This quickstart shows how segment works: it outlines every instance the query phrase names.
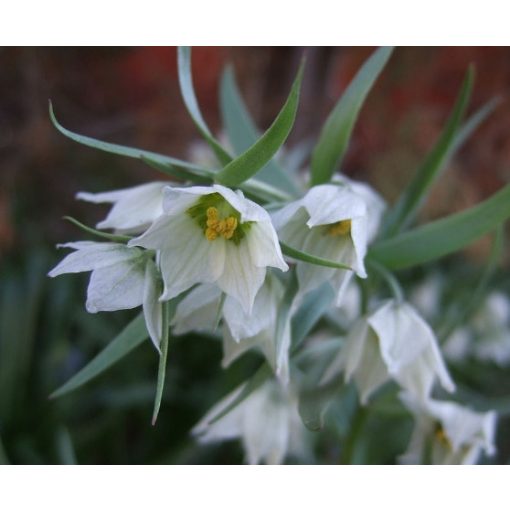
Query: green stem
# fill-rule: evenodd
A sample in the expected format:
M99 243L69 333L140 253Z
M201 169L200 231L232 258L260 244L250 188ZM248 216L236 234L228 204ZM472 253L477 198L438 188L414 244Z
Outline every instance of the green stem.
M374 261L370 261L370 267L376 271L386 282L394 298L398 303L402 303L404 301L404 297L402 289L396 277L381 264Z
M364 428L368 415L368 409L360 405L355 413L350 433L346 440L342 456L344 464L355 464L356 452L359 440Z
M161 352L159 361L157 385L154 407L152 421L152 425L155 425L158 416L162 398L164 386L168 351L169 335L169 309L168 302L164 302L162 308L162 337L160 346L161 348Z

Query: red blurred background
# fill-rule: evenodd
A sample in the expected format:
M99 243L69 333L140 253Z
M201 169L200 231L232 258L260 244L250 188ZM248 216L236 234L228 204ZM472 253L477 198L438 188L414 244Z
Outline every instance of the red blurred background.
M52 99L57 116L63 125L74 131L109 141L135 146L184 158L189 157L189 144L199 136L182 103L177 82L175 48L5 48L0 53L0 244L0 253L13 255L37 242L51 244L77 237L75 228L60 220L66 213L92 225L105 211L74 201L74 194L80 190L96 191L130 186L159 176L140 162L106 154L79 145L63 137L51 125L48 115L48 98ZM396 48L361 113L343 169L348 175L371 182L389 201L393 201L432 145L444 125L469 64L475 63L476 81L470 108L470 113L495 96L507 98L510 86L510 49L485 47L433 48ZM195 87L203 114L213 131L219 132L218 83L224 65L233 63L241 90L252 114L262 129L269 125L283 103L302 55L306 55L307 63L298 118L288 142L290 146L301 140L315 140L321 125L337 99L373 48L203 47L192 50ZM463 208L493 193L510 178L510 103L504 101L461 150L429 200L424 215L429 219Z

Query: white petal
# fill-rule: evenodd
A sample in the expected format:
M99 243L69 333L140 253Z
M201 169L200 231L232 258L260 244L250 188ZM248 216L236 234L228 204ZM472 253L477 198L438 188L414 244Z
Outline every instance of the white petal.
M298 200L288 204L283 208L273 212L271 215L272 222L278 232L282 229L292 221L299 219L295 216L298 214L298 210L302 208L302 212L304 220L303 223L306 222L309 216L304 207L302 200Z
M264 221L252 224L246 235L246 241L248 244L253 264L259 267L264 267L269 266L278 268L283 271L287 271L289 268L285 262L283 257L276 233L270 221Z
M325 233L323 229L318 228L314 228L309 231L302 248L305 252L340 263L352 266L354 250L349 236L330 236ZM297 270L300 292L304 293L314 289L327 281L331 282L339 272L343 275L351 271L340 269L329 268L313 264L303 263L298 263ZM343 280L335 280L339 282Z
M77 198L91 202L98 203L113 203L115 204L105 219L97 224L97 228L105 229L110 228L125 232L140 232L146 228L158 217L163 213L162 205L163 199L162 189L168 184L164 182L153 182L134 187L110 192L93 194L91 193L78 193Z
M433 332L423 319L407 304L396 304L393 300L389 300L367 319L369 323L379 337L381 348L381 354L387 365L390 373L395 374L404 366L416 360L435 339Z
M158 300L161 293L161 287L159 281L160 277L155 264L152 260L148 260L146 264L145 273L145 279L143 293L143 309L146 326L152 341L157 350L160 352L160 345L162 337L162 308L163 304Z
M223 274L218 278L217 283L220 288L227 294L238 300L245 313L250 314L252 309L255 297L263 283L266 272L266 268L260 268L255 266L251 257L248 243L242 241L238 246L228 241L224 243L225 251L225 261Z
M86 308L89 313L95 313L99 311L113 311L123 309L130 309L141 305L143 300L145 276L145 264L143 258L139 257L138 259L120 262L109 266L93 270L87 292L87 297Z
M366 206L363 199L346 186L342 186L327 184L312 187L302 200L310 218L306 224L310 227L335 223L339 221L363 217L367 214Z
M241 217L241 222L255 221L256 222L271 222L270 217L266 210L256 203L244 197L243 193L239 189L235 192L228 188L221 185L215 184L213 187L213 192L216 192L223 196L231 206L239 212Z
M83 241L85 242L71 242L60 246L75 249L76 251L66 256L53 270L48 273L51 278L65 273L78 273L106 267L124 261L134 260L142 254L142 250L129 248L124 245L116 243L100 243Z
M240 304L235 298L229 296L225 300L223 311L223 315L233 338L238 342L242 339L251 337L257 334L264 329L274 326L276 318L276 310L283 294L283 289L282 285L277 278L268 274L262 286L256 296L251 314L245 313Z
M373 240L377 234L382 217L386 209L386 204L383 198L370 186L365 183L349 179L344 176L342 176L348 187L350 187L357 195L361 196L367 207L367 236L369 243Z
M245 386L241 385L219 402L211 408L198 424L192 430L192 434L198 437L199 442L205 443L231 439L238 437L242 434L242 417L245 405L250 396L244 401L219 420L212 424L208 422L224 410L237 398Z
M211 242L207 240L199 226L186 213L176 216L162 216L141 236L132 240L127 244L160 250L160 264L165 286L164 292L160 299L165 300L171 299L197 283L210 283L215 281L222 272L225 259L225 240L219 239Z
M185 297L178 305L173 319L172 324L174 326L173 333L179 335L195 330L209 330L213 328L221 298L221 291L215 284L204 284L198 286L189 293Z

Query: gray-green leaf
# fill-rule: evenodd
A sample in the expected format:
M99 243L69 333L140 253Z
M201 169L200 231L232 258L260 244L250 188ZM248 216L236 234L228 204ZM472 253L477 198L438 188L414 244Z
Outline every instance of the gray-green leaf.
M299 100L299 95L304 66L302 62L296 77L287 100L273 123L263 135L252 145L244 152L216 174L216 180L218 183L233 187L239 185L254 175L267 164L286 140L294 124L296 114Z
M319 140L312 154L311 169L311 184L316 185L328 182L334 173L340 166L348 147L350 138L353 128L365 99L388 60L393 50L390 46L378 49L364 64L358 72L330 114L321 132Z
M406 232L389 239L376 243L369 251L368 256L378 261L391 270L408 268L434 260L459 250L496 228L510 217L510 183L490 198L471 208Z
M148 338L148 333L145 324L143 314L140 314L127 325L115 339L108 344L95 358L84 367L62 386L52 393L50 398L56 398L72 392L102 373L112 366Z
M220 162L224 165L228 163L233 159L228 153L213 136L210 131L201 114L195 94L193 85L191 67L191 47L178 47L178 74L181 93L186 107L194 122L198 129L217 157Z
M242 98L235 80L233 69L229 66L224 70L221 82L220 95L220 103L222 118L228 137L233 147L237 154L241 154L251 147L259 138L260 134ZM300 192L295 182L275 160L271 159L257 174L258 179L287 192L290 191L294 193Z

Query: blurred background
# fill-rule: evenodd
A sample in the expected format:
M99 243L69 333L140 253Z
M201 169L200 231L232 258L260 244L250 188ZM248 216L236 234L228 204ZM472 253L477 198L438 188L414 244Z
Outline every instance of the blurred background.
M131 186L162 177L143 163L81 146L58 134L48 119L48 99L52 100L58 120L73 132L188 159L199 136L183 105L177 81L175 48L3 48L0 56L0 460L15 463L227 463L242 462L242 451L236 443L198 448L188 432L208 408L245 376L257 362L256 356L246 356L225 373L220 370L221 347L210 339L188 336L180 338L171 347L165 396L157 427L150 426L158 358L148 342L96 380L72 394L52 402L47 396L103 348L134 315L130 312L88 315L83 308L88 275L64 276L51 281L45 275L61 257L54 247L58 243L81 239L84 235L61 217L68 214L91 226L104 216L107 209L74 200L77 191L100 191ZM469 63L475 63L476 78L470 113L497 95L504 100L456 156L422 212L422 220L436 218L472 205L493 193L510 179L510 48L408 48L397 48L362 110L343 169L347 175L370 182L391 204L435 141L445 123ZM298 118L287 145L315 140L328 112L373 48L202 48L192 50L195 88L204 117L214 132L219 132L218 83L224 66L232 62L242 94L260 128L267 128L283 104L302 55L306 53L307 63ZM496 396L510 393L508 372L495 370L477 379L471 384ZM469 267L477 268L487 257L489 243L484 239L461 254ZM320 462L329 463L338 461L331 430L323 433ZM506 463L510 455L509 446L503 442L495 462ZM392 462L391 452L386 457L364 461ZM504 420L498 434L509 430Z

